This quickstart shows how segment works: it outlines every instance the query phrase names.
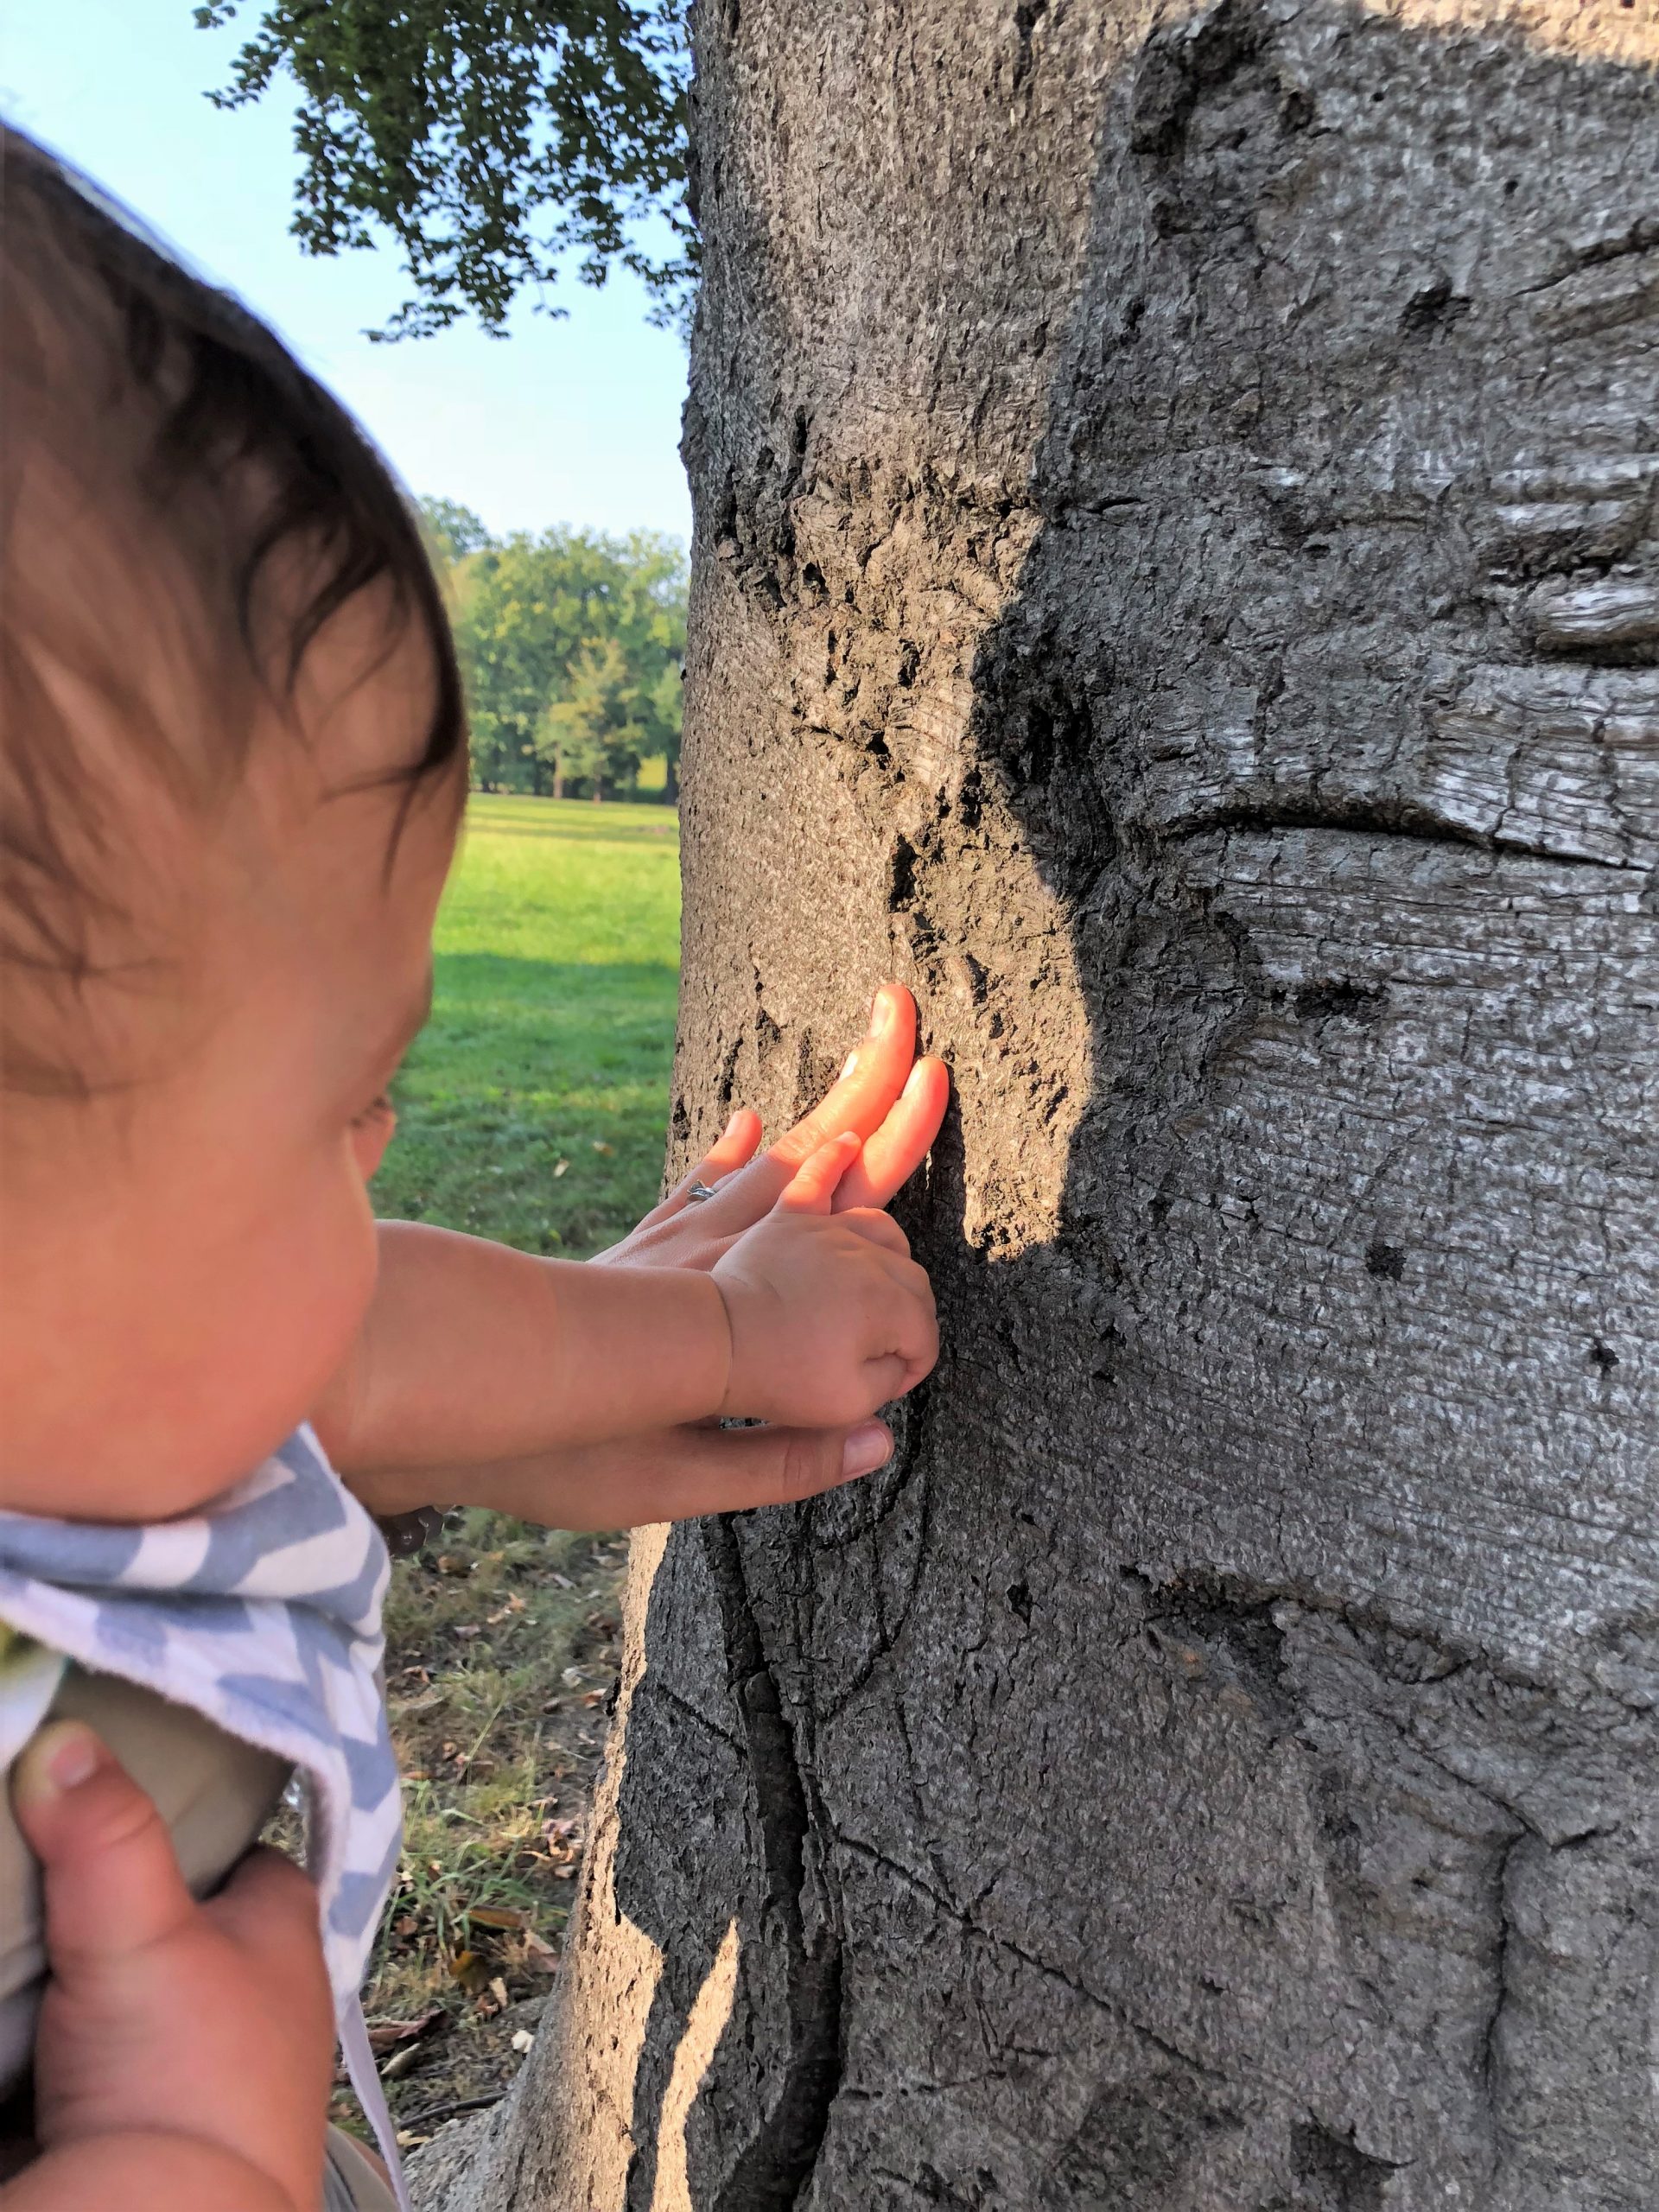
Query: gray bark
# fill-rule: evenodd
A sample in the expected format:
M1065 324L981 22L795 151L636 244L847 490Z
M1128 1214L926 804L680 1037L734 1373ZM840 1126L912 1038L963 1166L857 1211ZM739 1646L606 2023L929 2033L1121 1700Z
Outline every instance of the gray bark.
M697 123L708 262L686 439L698 514L683 796L688 897L677 1151L687 1155L740 1098L780 1122L827 1079L880 976L911 979L960 1098L925 1180L899 1207L938 1288L947 1349L884 1476L804 1509L690 1526L645 1547L611 1774L562 2015L507 2113L428 2158L429 2201L531 2212L1098 2207L1117 2212L1647 2212L1658 2201L1654 1866L1659 1846L1659 1192L1656 1192L1659 658L1659 12L1608 2L1228 0L1198 12L1087 0L703 0Z

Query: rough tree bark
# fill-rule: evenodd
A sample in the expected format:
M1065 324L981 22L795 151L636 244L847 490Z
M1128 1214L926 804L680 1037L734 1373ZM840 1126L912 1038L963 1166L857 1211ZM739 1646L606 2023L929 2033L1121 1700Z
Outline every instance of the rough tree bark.
M1649 2212L1659 2198L1654 2075L1659 1756L1659 14L1650 0L1227 0L1198 12L1112 0L702 0L697 125L707 266L686 438L698 512L686 761L687 926L676 1149L682 1157L741 1098L780 1120L825 1081L877 977L912 979L961 1102L906 1219L938 1285L947 1350L887 1474L805 1509L688 1527L638 1547L632 1640L564 2005L507 2111L428 2157L427 2201L497 2212L1100 2207L1116 2212Z

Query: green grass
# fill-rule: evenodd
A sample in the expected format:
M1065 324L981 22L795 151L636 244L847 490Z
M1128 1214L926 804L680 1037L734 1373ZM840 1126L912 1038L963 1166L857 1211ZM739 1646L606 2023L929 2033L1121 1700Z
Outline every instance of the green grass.
M655 1201L661 1172L678 961L678 822L671 808L477 796L469 807L466 842L438 916L434 1012L394 1088L399 1130L375 1185L376 1210L388 1217L423 1219L510 1242L530 1250L580 1258L612 1241Z
M617 1656L619 1587L626 1547L614 1538L541 1530L478 1510L454 1517L430 1549L395 1571L386 1607L388 1701L406 1789L406 1848L365 1997L384 2038L408 2031L386 2058L388 2094L406 2140L420 2140L450 2112L499 2095L521 2062L514 2035L536 2024L573 1892ZM400 1128L373 1188L378 1211L467 1229L537 1251L579 1257L615 1239L655 1201L660 1177L675 1013L678 924L677 819L670 808L475 796L462 852L438 918L433 1015L395 1086ZM361 2128L343 2088L335 2116Z

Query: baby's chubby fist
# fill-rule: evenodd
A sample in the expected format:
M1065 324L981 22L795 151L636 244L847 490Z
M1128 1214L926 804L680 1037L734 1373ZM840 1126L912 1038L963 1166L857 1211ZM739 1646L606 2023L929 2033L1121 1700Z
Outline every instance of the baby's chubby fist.
M721 1414L821 1429L857 1423L921 1381L938 1360L938 1336L933 1295L926 1274L911 1257L904 1233L885 1212L858 1208L833 1215L829 1209L836 1185L859 1154L859 1140L853 1135L835 1140L808 1159L768 1216L739 1238L712 1270L727 1310L732 1356Z

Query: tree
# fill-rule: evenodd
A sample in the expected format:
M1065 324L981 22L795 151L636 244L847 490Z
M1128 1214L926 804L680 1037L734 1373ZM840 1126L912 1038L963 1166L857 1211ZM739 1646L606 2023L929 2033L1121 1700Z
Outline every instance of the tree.
M218 105L244 106L289 78L300 97L294 139L302 162L293 230L307 250L323 256L372 243L378 230L389 232L401 252L414 293L382 336L430 334L472 311L497 335L517 293L530 286L546 311L563 313L549 296L574 256L581 282L601 285L616 262L635 271L655 294L664 320L681 313L692 269L693 228L684 200L684 0L569 0L524 7L508 0L266 0ZM201 29L219 28L244 13L245 0L204 0L194 11Z
M565 696L548 709L543 747L560 760L564 773L590 783L594 801L603 800L607 788L635 776L643 756L647 732L639 713L639 693L621 641L613 638L584 647L572 667Z
M418 501L422 521L429 542L443 566L453 569L470 555L492 543L490 531L474 510L450 499L427 496Z
M616 540L595 533L561 529L490 543L467 555L452 572L457 645L467 688L475 772L485 786L563 790L567 776L631 781L642 755L678 750L677 671L684 652L684 561L677 544L646 532ZM579 739L584 766L566 748Z
M628 577L623 596L619 630L632 676L632 708L641 729L641 759L663 758L666 773L665 797L672 802L677 796L683 720L682 685L686 647L687 578L685 555L677 541L654 532L639 531L625 540Z
M885 1475L810 1506L642 1537L612 1756L560 2005L508 2104L425 2154L421 2189L448 2212L1109 2206L1119 2212L1637 2212L1659 2200L1650 2064L1659 1690L1659 1203L1653 1141L1659 746L1655 8L1230 0L1194 10L1002 0L710 0L697 33L706 259L686 438L698 513L688 691L685 967L675 1154L689 1159L737 1097L783 1118L818 1085L876 975L913 979L962 1106L906 1218L938 1287L947 1349Z

